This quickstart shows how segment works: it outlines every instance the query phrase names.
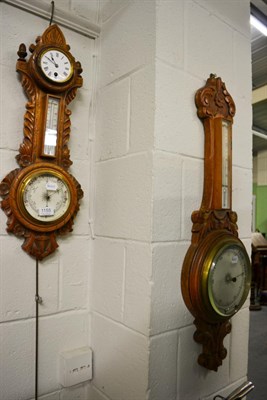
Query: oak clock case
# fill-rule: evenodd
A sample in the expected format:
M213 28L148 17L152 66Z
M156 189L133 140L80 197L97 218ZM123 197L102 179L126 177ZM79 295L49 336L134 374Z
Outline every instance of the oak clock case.
M2 181L0 185L0 194L2 198L1 207L7 216L7 231L23 239L22 249L39 261L55 251L58 246L56 236L71 232L75 217L79 209L79 202L83 196L83 192L79 183L68 171L72 163L68 146L70 134L70 119L71 111L67 108L69 103L75 98L78 88L82 87L81 65L73 56L62 32L57 25L50 25L42 35L37 37L36 43L29 46L31 56L26 61L27 53L25 43L19 46L16 69L21 79L21 83L28 99L25 112L23 129L24 137L19 149L19 153L16 157L19 167L8 174Z
M216 371L228 353L223 344L224 337L232 330L230 320L244 304L250 289L251 273L250 260L243 244L238 237L237 215L232 209L232 126L235 113L235 104L221 79L211 74L207 81L205 86L196 92L195 99L198 116L203 122L205 137L204 166L204 184L202 201L200 209L193 212L191 218L193 222L191 244L186 254L182 268L181 283L182 294L187 307L195 318L194 322L196 329L194 336L194 340L202 345L202 352L198 358L198 363L207 369Z

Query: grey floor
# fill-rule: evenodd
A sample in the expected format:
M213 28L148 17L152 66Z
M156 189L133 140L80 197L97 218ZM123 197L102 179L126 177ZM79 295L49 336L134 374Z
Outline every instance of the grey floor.
M247 396L247 400L267 400L267 306L263 306L260 311L250 311L250 326L249 349L248 380L252 381L255 386L254 390Z

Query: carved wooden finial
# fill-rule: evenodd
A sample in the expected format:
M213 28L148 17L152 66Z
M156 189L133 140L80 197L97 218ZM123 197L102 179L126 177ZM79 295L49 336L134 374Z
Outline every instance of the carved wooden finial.
M221 78L216 76L216 74L210 74L210 77L208 78L205 86L197 91L195 98L195 102L197 107L197 112L198 116L202 119L210 117L216 118L219 117L232 120L235 114L235 104L231 96L227 90L224 82L222 82Z
M22 42L19 46L19 50L18 50L17 54L19 57L19 59L17 60L22 61L26 61L25 59L27 55L26 48L25 44L23 43Z
M50 26L49 26L43 34L41 38L42 43L47 43L57 45L66 45L66 41L63 33L59 27L55 24Z
M77 72L79 76L83 71L82 66L81 68L81 63L78 61L76 62Z
M32 54L33 53L36 47L36 45L32 44L29 46L29 50Z

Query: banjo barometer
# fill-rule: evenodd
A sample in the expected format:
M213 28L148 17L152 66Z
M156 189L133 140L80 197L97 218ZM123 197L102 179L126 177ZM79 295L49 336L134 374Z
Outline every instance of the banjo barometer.
M195 341L203 345L203 350L198 359L198 363L205 368L216 371L228 353L223 344L223 339L231 330L230 318L234 316L243 305L250 290L251 272L250 261L245 248L238 236L237 215L232 209L232 126L235 113L235 104L221 79L211 74L204 87L198 90L195 97L198 116L203 122L205 137L204 166L204 184L202 202L199 210L193 212L191 217L193 222L191 244L185 257L182 270L181 283L182 293L186 306L195 318L194 322L196 329L194 336Z

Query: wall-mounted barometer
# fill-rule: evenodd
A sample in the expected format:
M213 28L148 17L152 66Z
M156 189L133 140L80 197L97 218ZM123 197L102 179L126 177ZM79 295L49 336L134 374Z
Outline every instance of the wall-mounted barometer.
M194 335L195 341L203 345L203 351L198 358L198 363L208 369L216 371L228 353L223 345L223 339L231 330L230 318L234 316L245 302L250 289L251 272L250 261L244 246L238 237L237 224L237 215L232 209L232 127L235 110L235 105L222 80L211 74L205 86L197 91L195 98L198 116L203 121L205 135L204 170L204 185L202 202L199 210L192 213L192 239L183 264L181 283L183 297L186 305L195 318L196 331Z
M22 247L27 253L39 260L50 254L57 248L56 235L62 235L71 231L74 218L79 208L79 202L83 195L82 189L76 180L67 170L72 163L68 146L70 131L70 110L66 107L75 98L78 87L82 87L81 64L74 59L66 42L63 33L57 25L50 25L42 35L36 38L36 45L30 45L29 49L32 54L27 62L26 46L21 44L18 52L17 71L20 75L22 85L28 98L24 120L24 138L16 158L20 167L10 172L3 180L0 185L0 194L3 199L1 206L7 216L7 231L25 239Z

